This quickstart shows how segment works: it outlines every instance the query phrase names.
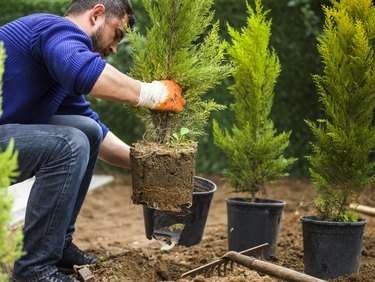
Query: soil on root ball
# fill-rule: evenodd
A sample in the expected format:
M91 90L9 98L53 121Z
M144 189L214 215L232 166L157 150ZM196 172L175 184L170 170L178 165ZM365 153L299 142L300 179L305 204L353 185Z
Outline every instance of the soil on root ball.
M218 188L213 198L203 238L200 244L190 247L176 246L167 252L161 251L162 243L146 239L143 218L142 206L132 204L131 198L131 181L129 176L115 174L115 181L109 185L92 192L88 196L78 219L75 237L75 243L84 250L101 257L97 266L92 268L96 281L114 282L121 281L177 281L181 282L192 281L283 281L235 265L233 272L225 277L219 277L215 271L210 279L200 276L193 278L180 279L181 274L217 259L227 252L227 223L225 198L242 195L229 193L229 188L220 178L211 176L205 177L217 183ZM267 198L277 199L287 201L284 208L276 257L270 260L270 262L298 271L303 272L303 263L302 228L300 220L300 216L314 213L311 203L315 193L309 181L294 179L284 179L269 186ZM375 281L375 218L367 215L361 215L368 220L365 230L362 251L360 273L341 277L331 280L335 282L364 281ZM369 206L375 206L374 188L368 187L359 202Z
M172 147L161 144L139 141L131 147L130 152L132 175L132 188L133 192L131 197L134 204L144 204L153 209L165 211L178 212L185 208L189 208L192 204L192 195L194 187L195 164L197 149L197 144L193 142L182 143L177 146Z

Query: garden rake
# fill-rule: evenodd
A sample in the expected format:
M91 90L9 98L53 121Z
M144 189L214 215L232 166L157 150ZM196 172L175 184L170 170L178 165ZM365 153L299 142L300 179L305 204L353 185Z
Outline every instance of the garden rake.
M205 277L209 277L213 276L216 268L219 276L226 275L228 271L233 271L234 261L224 255L220 258L210 263L204 265L182 274L181 278L187 277L189 276L193 277L201 274L205 276ZM268 245L268 243L264 243L264 244L242 251L239 254L256 257L262 257L263 251Z
M182 274L181 278L189 276L193 277L200 274L204 275L204 277L212 277L216 268L219 276L226 275L228 271L233 271L234 262L238 264L267 275L282 279L286 281L297 282L324 282L324 280L299 272L280 266L255 258L256 257L261 257L263 251L268 244L267 243L239 252L231 251L227 253L219 259L190 271Z

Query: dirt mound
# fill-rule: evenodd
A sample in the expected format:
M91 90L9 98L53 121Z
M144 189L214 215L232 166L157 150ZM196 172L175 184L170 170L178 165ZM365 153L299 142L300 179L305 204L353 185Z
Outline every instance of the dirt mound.
M209 281L237 281L262 281L267 282L276 281L267 276L261 276L257 273L246 269L236 268L225 277L218 277L216 273L212 278L206 278L202 275L192 278L180 279L181 271L187 271L191 268L184 264L168 259L163 259L162 257L148 256L143 253L141 249L136 249L127 252L111 256L106 258L90 269L94 275L96 280L94 281L105 282L128 281L177 281L181 282L188 281L202 282Z
M143 253L141 249L135 249L119 254L110 256L100 260L98 264L91 269L97 281L107 282L114 281L156 281L175 280L179 278L179 273L183 267L179 264L173 261L165 260L167 261L160 260L154 256L149 256Z

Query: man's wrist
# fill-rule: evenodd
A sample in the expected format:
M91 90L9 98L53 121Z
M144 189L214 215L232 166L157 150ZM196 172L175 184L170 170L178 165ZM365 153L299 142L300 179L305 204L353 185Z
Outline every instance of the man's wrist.
M152 83L142 82L140 82L140 94L136 106L140 106L152 109L160 105L160 103L166 99L167 97L167 90L164 84L158 81L153 81Z

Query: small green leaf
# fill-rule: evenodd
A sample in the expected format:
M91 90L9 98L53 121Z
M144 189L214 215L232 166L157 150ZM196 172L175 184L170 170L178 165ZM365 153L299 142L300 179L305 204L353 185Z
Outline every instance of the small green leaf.
M165 244L159 249L163 252L168 252L172 250L176 245L176 242L172 242L169 244Z
M183 135L185 135L189 133L189 129L187 128L181 128L180 130L180 134Z

